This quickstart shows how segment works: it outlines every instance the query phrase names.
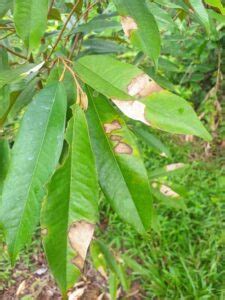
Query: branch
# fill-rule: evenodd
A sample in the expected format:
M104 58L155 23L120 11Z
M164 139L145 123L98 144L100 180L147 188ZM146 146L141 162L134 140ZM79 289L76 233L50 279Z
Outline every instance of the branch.
M5 46L1 45L0 44L0 48L3 48L4 49L8 52L16 56L25 60L27 60L27 57L26 57L21 54L16 52Z
M67 18L66 22L64 24L62 29L59 34L57 39L51 51L46 60L47 61L49 60L54 51L61 39L65 30L67 25L76 9L80 1L81 0L77 0L77 1L73 7L73 8L70 13L68 17Z

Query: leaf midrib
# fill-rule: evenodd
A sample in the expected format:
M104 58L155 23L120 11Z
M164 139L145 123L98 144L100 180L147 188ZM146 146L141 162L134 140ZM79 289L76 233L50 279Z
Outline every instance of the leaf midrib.
M92 97L92 95L88 87L87 87L89 91L89 94L92 99L92 102L97 116L100 124L101 126L102 132L103 132L108 145L113 158L118 169L124 182L127 189L130 195L132 200L133 200L133 196L131 192L123 175L122 171L118 162L115 156L113 151L112 150L111 144L109 142L108 138L105 134L100 117L94 103L94 101ZM144 229L145 231L145 227L144 226L138 210L136 205L135 201L132 201L135 207L137 212L137 216L138 216L141 222L142 226Z
M12 253L14 254L15 245L16 245L18 237L19 231L20 233L20 228L23 222L23 216L25 212L27 205L29 201L29 196L33 181L33 179L37 169L39 159L41 154L44 141L46 137L46 134L50 119L55 102L56 96L58 89L58 87L57 86L54 97L54 101L52 103L51 109L50 109L48 118L46 124L43 137L40 146L40 150L38 153L35 166L30 180L30 184L28 188L28 193L27 191L26 197L27 201L25 203L24 208L22 212L21 217L18 228L15 238L14 243L12 249L13 249Z
M114 89L120 93L122 92L124 96L125 97L127 98L125 99L121 99L119 100L129 101L127 100L132 100L133 97L128 94L127 95L124 91L113 85L108 81L104 79L104 78L100 76L96 73L94 72L89 68L78 61L77 64L79 64L84 68L93 74L93 76L94 76L100 79L105 83L108 85L111 85L113 88ZM114 96L104 95L110 98L117 97L115 96ZM85 79L84 81L86 81Z

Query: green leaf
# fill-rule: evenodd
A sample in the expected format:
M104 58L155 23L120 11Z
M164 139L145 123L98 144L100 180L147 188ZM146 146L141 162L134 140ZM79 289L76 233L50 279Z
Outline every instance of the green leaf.
M189 0L190 3L193 9L200 20L201 22L204 26L208 34L210 33L210 26L209 17L206 9L205 8L203 3L202 0Z
M42 219L42 225L43 231L46 231L43 237L45 251L47 256L48 262L55 278L64 294L73 286L78 277L83 266L88 246L91 240L94 229L94 225L98 219L98 185L94 158L90 143L90 141L86 119L84 113L80 107L76 106L74 109L74 117L70 120L67 132L67 141L69 145L69 152L65 162L55 173L49 185L48 194L43 206Z
M0 18L2 18L12 6L13 4L13 0L1 0L0 3Z
M18 253L23 246L30 240L39 220L41 201L45 193L44 187L52 174L58 162L62 147L63 139L66 110L66 96L63 87L60 83L56 83L45 88L36 96L29 106L25 114L17 137L12 152L12 157L3 190L1 213L1 220L4 226L9 253L12 261L14 263Z
M47 24L48 4L48 0L14 0L14 20L17 33L23 40L31 52L34 49L38 48L41 38L45 32Z
M30 103L36 91L36 87L39 80L40 82L40 78L36 78L38 77L35 78L27 84L27 85L21 92L16 99L9 113L8 119L10 120L8 121L13 121L13 117L14 119L22 109Z
M128 87L132 80L142 74L144 72L131 64L124 63L110 56L106 55L91 55L89 56L85 56L76 61L74 68L76 72L83 81L96 90L101 93L110 98L117 98L123 100L129 100L133 97L129 94Z
M0 194L2 194L2 189L4 180L6 176L8 169L8 167L10 159L10 150L9 145L7 140L3 139L1 139L0 142L0 167L1 165L0 172Z
M148 127L140 126L133 126L132 129L137 136L150 147L158 153L165 156L170 157L171 157L171 155L170 151L165 144L164 144L154 135L150 132Z
M131 42L146 54L152 59L155 65L157 65L158 58L160 54L161 41L160 40L160 35L158 27L154 17L148 8L145 1L135 0L130 1L124 0L113 0L116 6L118 11L122 18L122 25L126 35L131 39Z
M18 81L24 78L29 75L32 70L35 69L35 65L33 64L24 64L12 69L6 70L2 70L1 68L0 75L0 88L7 84Z
M176 95L166 91L155 93L140 101L145 105L145 117L147 121L153 127L172 133L181 134L186 134L195 135L209 141L211 140L211 137L198 118L196 114L190 104L180 97Z
M96 32L102 32L108 29L119 30L121 29L121 26L119 22L112 20L109 19L103 16L99 16L92 19L92 20L87 23L79 25L73 32L76 33L81 32L87 34L87 33Z
M10 104L10 89L8 85L7 85L0 87L0 119L2 118L8 109ZM9 69L8 60L8 55L5 49L1 49L0 47L0 70L2 71L6 71Z
M205 3L211 6L219 9L221 13L221 14L225 15L225 8L221 2L221 0L205 0Z
M95 93L88 89L89 107L87 111L87 116L92 144L96 159L100 185L107 198L119 216L124 220L132 225L138 232L143 233L150 227L151 221L152 200L146 171L136 144L131 133L122 119L106 98L100 95L95 96Z
M110 271L113 272L120 281L125 291L127 291L129 287L128 286L129 284L124 271L121 265L121 263L118 263L111 252L108 248L102 241L96 240L92 243L91 249L92 248L94 248L94 252L93 250L90 252L94 253L92 252L98 253L98 256L100 256L104 257L105 262Z
M122 53L126 51L127 49L126 47L122 45L112 41L104 39L96 38L91 38L84 41L83 41L82 45L84 48L85 53L103 54L116 53Z

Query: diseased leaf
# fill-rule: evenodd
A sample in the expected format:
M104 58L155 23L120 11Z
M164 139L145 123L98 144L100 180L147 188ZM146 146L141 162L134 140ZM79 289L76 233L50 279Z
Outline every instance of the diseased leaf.
M124 101L114 100L114 102L124 114L131 118L135 120L139 120L145 124L153 127L159 129L172 133L179 134L186 134L195 135L204 139L208 141L211 140L211 137L198 118L191 105L182 98L176 95L166 91L152 92L148 97L139 100L131 101Z
M147 96L151 92L161 89L150 77L137 67L130 64L124 63L110 56L104 55L92 55L83 57L76 61L74 69L81 79L90 86L99 92L110 98L113 98L123 100L130 100L132 97L137 98Z
M206 9L205 8L203 3L202 0L189 0L190 3L193 9L197 15L203 25L204 25L207 32L209 35L210 30L210 26L209 17Z
M145 99L144 98L141 102L146 106L145 111L145 117L147 121L154 127L171 133L182 134L188 134L195 135L209 141L211 140L211 137L198 118L196 114L190 104L180 97L174 94L170 93L166 91L161 91L163 92L154 93Z
M130 38L132 43L136 46L151 58L156 65L160 54L160 50L161 44L159 30L156 22L154 17L148 8L145 1L135 0L130 1L124 0L113 0L119 13L121 17L122 26L126 36Z
M64 295L73 286L79 275L83 267L85 258L94 230L94 225L98 219L98 185L94 158L91 147L87 124L84 113L80 107L76 106L74 109L74 117L70 120L67 132L67 141L69 145L68 155L63 165L55 173L48 187L48 194L43 205L42 220L42 226L44 234L43 238L45 250L50 267Z
M45 31L47 24L48 4L48 0L14 0L14 20L17 33L23 40L30 51L34 49L38 48L41 38Z
M167 177L174 174L174 173L176 174L180 172L184 172L188 165L183 163L174 163L161 168L159 168L155 170L151 171L150 175L149 173L149 178L152 179L154 179L160 177Z
M58 162L62 147L63 139L66 110L66 96L63 87L60 83L56 83L45 88L36 96L29 106L25 114L17 137L12 152L12 157L3 189L1 213L1 221L4 226L8 249L12 262L15 262L17 255L20 250L31 238L39 219L41 201L45 193L44 187L52 174Z
M89 107L87 111L87 116L92 144L96 159L100 185L107 198L119 216L124 220L132 225L138 232L143 233L150 228L151 218L152 200L146 171L139 152L132 135L129 131L121 117L117 113L108 100L104 97L100 95L95 96L95 92L93 92L88 88Z

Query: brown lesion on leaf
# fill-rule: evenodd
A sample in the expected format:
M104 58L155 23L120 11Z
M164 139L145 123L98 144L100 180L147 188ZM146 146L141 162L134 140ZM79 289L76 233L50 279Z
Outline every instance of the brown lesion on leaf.
M137 24L132 17L126 16L122 16L121 19L121 24L124 32L127 37L129 38L134 30L137 30L138 28Z
M48 229L47 228L43 228L42 230L41 228L41 236L46 236L48 233Z
M121 129L122 127L118 120L115 120L110 123L108 123L104 124L104 129L107 134L109 134L109 137L112 142L116 142L114 143L114 147L113 149L115 153L122 154L132 154L133 150L129 145L123 142L122 143L123 138L122 136L115 134L113 134L113 131Z
M120 142L114 147L114 151L119 154L126 154L131 155L133 151L132 146L131 148L128 144L121 142Z
M111 132L122 128L119 122L120 121L115 120L110 123L105 123L104 125L104 129L106 133L111 133Z
M110 138L111 141L121 141L122 139L122 137L118 135L111 135Z
M74 264L81 270L83 269L84 264L88 249L93 236L94 232L95 225L85 221L79 221L72 224L69 229L68 236L69 241L71 248L75 251L76 255L73 259L72 262Z
M132 79L127 88L128 94L133 97L140 98L146 97L151 95L151 94L155 92L159 92L163 90L159 85L146 74L143 73Z

